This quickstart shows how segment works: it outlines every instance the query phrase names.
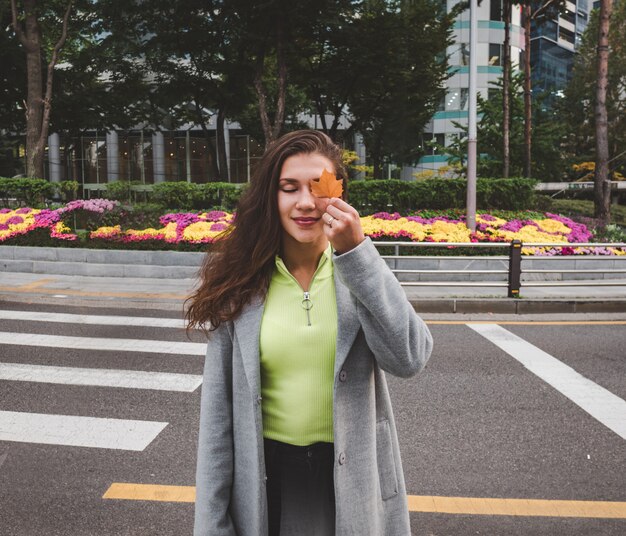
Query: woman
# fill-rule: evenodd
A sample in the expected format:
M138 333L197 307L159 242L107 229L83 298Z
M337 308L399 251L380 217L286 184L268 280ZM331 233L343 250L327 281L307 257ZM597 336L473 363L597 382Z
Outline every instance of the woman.
M357 211L342 199L315 197L310 184L320 178L324 169L344 178L341 150L325 135L314 130L289 133L271 145L257 166L251 185L240 200L233 228L217 245L212 256L208 256L202 270L202 283L192 298L186 314L190 327L211 326L203 381L196 486L195 535L280 536L332 535L393 536L410 534L407 499L391 405L383 370L407 378L423 368L432 350L431 334L407 301L405 293L368 238L364 236Z

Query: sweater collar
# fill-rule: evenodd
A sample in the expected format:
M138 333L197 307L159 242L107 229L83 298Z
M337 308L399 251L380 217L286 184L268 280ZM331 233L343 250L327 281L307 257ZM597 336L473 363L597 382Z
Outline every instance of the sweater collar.
M324 279L333 276L333 268L332 257L334 251L331 244L329 243L319 260L317 268L315 272L314 278L319 279ZM276 254L275 261L277 270L275 272L275 277L279 275L280 279L287 278L292 281L293 276L289 271L280 256Z

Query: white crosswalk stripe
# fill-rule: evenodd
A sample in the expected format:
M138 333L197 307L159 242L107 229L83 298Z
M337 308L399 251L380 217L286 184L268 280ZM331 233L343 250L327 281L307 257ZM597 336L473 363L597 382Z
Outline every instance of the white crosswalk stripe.
M31 365L12 363L0 363L0 380L33 382L75 385L127 388L170 391L193 392L202 382L202 375L197 375L128 370L101 369Z
M174 360L178 357L205 356L206 343L183 342L162 340L70 336L6 331L0 331L0 382L33 382L29 390L38 389L37 384L72 385L88 389L96 387L118 389L129 389L192 393L203 383L201 374L187 374L149 370L117 369L59 366L54 363L38 364L11 362L19 359L9 357L7 345L14 345L23 360L25 347L58 348L78 350L76 357L82 361L97 359L90 351L151 354L172 356ZM143 451L168 426L168 422L157 421L12 411L4 411L0 406L0 441L139 451ZM131 326L139 329L172 328L183 331L184 323L179 319L130 316L80 315L76 314L0 310L0 320L28 322L31 327L39 322L53 322L59 325L58 333L63 333L63 327L77 324L99 326ZM90 396L73 391L72 396L87 401ZM18 401L12 400L14 410ZM113 391L112 399L118 391Z
M62 348L91 350L137 352L187 355L204 355L206 350L206 344L202 343L161 341L138 339L99 338L34 334L26 333L0 332L0 344Z
M184 329L185 323L183 319L144 317L104 315L89 315L62 313L39 312L25 311L0 310L0 320L15 320L40 322L65 323L89 325L123 326L177 328Z
M626 401L586 378L567 365L518 336L495 324L467 324L470 328L477 332L520 362L529 370L568 398L601 423L626 440Z
M141 451L145 449L169 423L160 422L59 415L27 413L7 411L0 411L0 440L31 443Z

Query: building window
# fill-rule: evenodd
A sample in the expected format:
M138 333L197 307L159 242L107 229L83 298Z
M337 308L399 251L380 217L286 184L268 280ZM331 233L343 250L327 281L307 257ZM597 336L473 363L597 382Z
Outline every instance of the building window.
M495 21L503 21L502 14L502 0L492 0L490 3L490 20Z
M492 66L502 66L502 44L497 44L489 43L489 55L488 64Z
M559 37L564 40L572 44L572 46L575 42L575 36L574 32L571 31L562 27L559 27Z
M564 12L559 15L561 19L575 25L575 16L574 12L570 11L567 8Z

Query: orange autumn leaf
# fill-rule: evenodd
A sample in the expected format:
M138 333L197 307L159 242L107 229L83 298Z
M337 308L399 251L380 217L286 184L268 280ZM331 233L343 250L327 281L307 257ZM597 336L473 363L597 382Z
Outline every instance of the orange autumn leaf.
M329 172L324 168L319 181L312 181L311 186L311 190L314 195L318 197L327 197L329 198L334 197L338 198L342 196L343 189L342 184L344 179L338 180L334 174Z

